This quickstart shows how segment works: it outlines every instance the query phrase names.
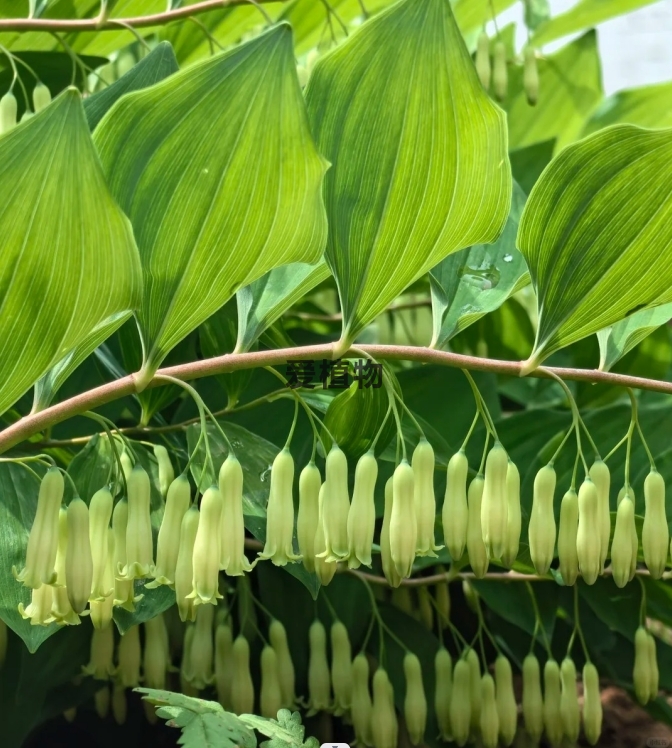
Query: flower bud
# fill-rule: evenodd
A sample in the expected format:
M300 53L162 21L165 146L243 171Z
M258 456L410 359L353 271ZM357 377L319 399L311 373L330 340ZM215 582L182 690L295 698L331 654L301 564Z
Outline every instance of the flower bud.
M90 600L103 600L115 590L113 582L109 589L106 585L105 574L108 561L108 532L113 506L113 498L109 489L105 487L96 492L91 499L89 506L89 534L92 559L92 584L90 594Z
M603 711L601 702L599 686L599 678L597 670L591 662L584 664L583 673L584 694L583 717L584 731L586 739L590 745L596 745L599 740L602 728Z
M269 641L276 653L278 665L279 680L281 691L281 708L293 709L296 701L295 686L295 671L287 640L287 634L284 626L281 621L274 619L269 626Z
M559 746L562 740L563 734L563 728L560 708L561 692L561 684L560 669L556 661L549 659L546 663L544 669L544 692L543 709L544 723L547 739L552 746Z
M539 77L536 56L536 50L532 47L527 45L524 50L523 88L524 88L527 100L529 105L535 106L538 100L539 90Z
M375 507L374 494L378 468L374 454L372 450L362 456L357 463L352 501L347 519L348 555L348 567L355 569L362 565L371 567L371 552L375 527Z
M168 634L162 614L158 614L144 623L144 631L145 635L144 646L143 667L144 683L147 688L166 689L166 674L170 666L170 660Z
M221 517L223 505L223 496L217 487L211 486L203 495L200 508L200 520L197 528L192 557L192 590L185 598L194 600L194 605L209 604L215 605L217 599L223 598L218 589L219 583L220 549Z
M371 734L374 748L396 748L398 736L398 724L394 708L393 689L385 670L379 667L374 674L372 686L373 693L371 719Z
M69 600L66 585L66 559L68 536L67 508L61 507L59 511L58 526L59 537L55 567L56 579L53 587L51 612L56 622L63 625L75 625L80 623L80 618L73 610Z
M629 496L618 505L614 535L611 548L612 575L615 583L620 589L630 581L630 575L632 556L632 528L635 522L634 513L634 505Z
M452 690L452 659L449 652L445 647L441 646L435 656L435 700L434 705L437 722L439 729L439 735L440 739L446 742L452 740L452 732L450 716L450 709Z
M38 589L43 584L53 584L56 578L55 565L58 543L58 517L64 490L64 479L59 469L53 466L45 474L41 481L38 495L36 513L30 532L27 545L25 566L18 575L13 566L13 572L17 580L32 589Z
M419 745L423 742L427 718L427 704L422 677L421 665L417 656L410 652L405 655L403 663L406 685L406 694L404 704L404 715L409 735L413 745Z
M285 448L276 456L271 469L270 487L267 511L266 541L264 549L259 555L259 559L271 559L276 566L284 566L290 561L300 560L300 556L295 554L293 550L294 516L294 507L292 494L294 474L294 462L289 450Z
M120 456L120 461L121 467L125 480L128 481L130 477L131 473L133 469L133 464L129 455L127 451L123 451Z
M55 621L55 619L51 611L53 592L53 588L49 585L43 584L38 588L32 590L31 597L31 603L24 608L23 602L18 603L18 613L25 619L30 619L31 625L42 625L46 626Z
M350 709L352 701L352 661L351 646L347 629L342 622L337 621L332 624L330 633L331 637L332 662L331 671L331 679L334 697L334 714L338 715L345 714Z
M577 554L579 569L585 582L590 585L594 584L602 569L600 556L599 515L598 493L595 485L591 479L587 478L582 484L579 490L578 498L579 516L577 534Z
M485 31L481 31L478 37L477 42L475 61L475 65L478 76L483 87L486 91L490 88L491 75L490 42L488 35Z
M327 652L326 631L323 624L316 618L309 628L309 659L308 670L309 714L328 710L331 705L331 680L329 667L327 659Z
M195 611L193 598L188 597L193 590L193 555L200 517L199 509L194 504L185 514L182 520L179 546L176 564L175 581L175 595L181 621L195 620Z
M453 676L453 684L449 712L453 738L458 746L464 746L469 738L471 719L471 701L470 697L471 691L471 667L465 658L458 660L455 666Z
M233 665L233 637L231 627L226 623L221 623L216 627L215 638L215 682L218 700L222 707L227 711L232 711L232 687Z
M324 535L323 510L324 504L324 500L327 488L325 481L320 488L318 498L318 521L314 544L315 557L314 562L314 570L322 586L327 586L332 580L337 568L337 563L325 560L324 555L326 548L326 543Z
M609 497L610 485L610 472L608 466L603 461L598 459L594 462L589 471L589 476L595 485L598 496L597 508L598 524L593 530L597 529L599 533L600 553L600 573L604 566L608 553L611 527Z
M116 584L114 575L115 559L115 537L113 529L108 527L107 530L108 539L107 544L107 559L104 571L102 586L112 590L108 596L100 601L90 601L89 605L91 621L94 627L98 629L106 628L112 620L115 595L115 586Z
M214 607L207 605L197 606L193 638L191 640L188 661L189 668L184 670L184 677L196 690L202 690L213 682L213 672L214 650L213 633Z
M516 733L518 717L517 705L515 699L511 664L505 656L500 654L495 660L495 687L497 710L499 725L499 735L503 746L510 746L513 742Z
M117 682L115 682L112 692L112 711L115 722L119 725L125 724L127 715L127 704L125 690L123 686Z
M500 40L495 42L493 49L493 86L495 97L500 102L505 100L508 92L508 84L507 55L505 43Z
M321 484L320 470L311 461L301 472L299 480L299 503L297 519L297 536L299 549L305 569L310 573L315 572L315 541L319 518L319 495Z
M250 672L250 659L249 642L240 634L233 642L232 651L233 669L231 697L234 714L252 713L254 709L254 688Z
M446 488L442 514L442 520L445 544L453 560L458 561L464 552L467 538L468 513L467 490L468 461L465 452L461 450L452 456L448 464Z
M352 662L352 682L353 680L351 715L356 740L358 745L372 745L371 727L372 701L369 686L369 664L365 653L359 653Z
M434 488L435 455L431 444L423 437L419 442L413 453L412 462L414 485L414 503L417 526L416 555L421 556L436 556L435 551L443 548L435 544L434 530L436 511L436 502Z
M504 548L502 560L509 569L514 563L518 554L521 530L520 477L519 470L513 462L509 459L506 475L506 493L507 517Z
M346 456L337 445L334 443L326 459L325 470L325 483L327 487L324 496L322 522L325 541L325 550L323 555L327 561L336 561L346 558L348 554L347 520L350 508L350 502L348 490L348 469Z
M385 501L383 521L380 536L381 560L384 575L391 587L398 588L401 582L401 578L394 565L391 554L390 543L390 521L392 512L393 496L393 479L391 476L386 483L385 488Z
M466 653L466 660L470 668L470 705L471 713L470 724L473 732L479 731L480 727L481 699L481 676L480 663L477 652L472 648L469 648Z
M665 485L662 476L656 470L651 470L647 476L644 483L645 511L642 533L642 544L645 563L653 579L659 579L664 572L668 557L669 531L666 517L665 498Z
M144 586L150 589L163 585L174 587L175 574L180 537L180 532L182 520L191 503L191 489L187 475L181 475L170 483L168 487L164 513L158 535L156 559L156 564L151 570L151 575L155 578Z
M120 578L122 571L125 567L127 559L126 548L126 536L128 517L128 505L126 499L121 499L114 507L112 518L112 525L114 536L114 566L115 580L114 605L122 607L132 613L135 609L135 604L141 597L135 597L133 581Z
M648 633L644 627L640 625L636 631L634 640L635 648L633 675L633 683L636 697L640 704L645 705L653 697L650 691L649 664L649 646Z
M32 95L34 111L36 113L39 112L51 103L51 94L49 88L45 85L38 81L33 90L33 97Z
M260 661L261 677L260 700L260 715L269 719L276 719L279 711L282 706L282 697L279 679L278 665L277 656L272 646L267 645L262 649Z
M639 550L639 541L637 533L636 523L633 521L631 525L631 560L629 577L629 581L632 581L636 573ZM635 496L631 486L623 486L619 492L617 500L617 508L623 500L627 495L635 506Z
M10 91L0 98L0 135L6 133L16 125L17 119L17 101L13 93Z
M499 720L496 701L495 688L495 684L494 680L490 674L487 673L482 676L480 685L481 693L480 732L484 748L496 748L498 740L499 730Z
M127 480L128 498L128 515L126 535L126 550L127 562L120 574L126 580L142 579L150 576L150 570L154 567L153 552L153 543L150 512L150 482L148 474L138 463L133 469Z
M166 497L168 491L170 486L174 480L174 471L169 454L165 446L161 445L154 445L153 449L155 457L157 461L158 470L159 488L162 496Z
M483 493L481 504L481 524L483 541L489 558L501 559L505 549L507 522L507 497L506 493L507 485L508 456L501 443L497 442L489 452L486 460Z
M114 630L111 625L104 629L94 629L90 645L90 661L88 665L82 668L82 672L87 675L91 675L95 680L109 680L115 672L113 657L114 657Z
M393 476L393 498L389 529L390 537L390 550L395 569L401 578L411 577L417 541L417 523L414 502L414 478L412 468L405 459L395 469Z
M570 586L576 582L579 572L577 549L577 542L579 515L578 495L575 490L571 489L564 494L561 504L558 537L558 546L559 568L565 585Z
M477 579L484 577L488 568L488 555L483 539L481 520L481 509L484 486L484 477L478 474L470 483L468 493L467 551L470 565ZM480 692L480 675L478 687Z
M243 472L240 463L234 455L229 454L219 470L219 489L223 498L223 504L220 535L221 541L220 568L229 576L240 576L253 569L244 552L245 532L243 509Z
M139 686L141 661L141 649L138 625L133 625L122 635L118 647L117 655L118 663L117 675L120 684L125 688L134 688Z
M571 658L567 657L561 662L561 680L562 688L560 700L560 709L563 732L570 743L574 744L578 739L580 728L580 715L576 679L576 668Z
M541 687L539 662L534 654L530 653L524 659L522 668L523 682L522 709L525 727L527 732L534 741L538 742L543 732L544 726L544 711Z
M528 530L530 553L537 574L544 575L548 572L554 556L556 537L556 526L554 514L553 502L556 483L556 474L554 469L550 464L540 468L535 477L533 492L533 499Z
M89 534L89 511L87 505L80 498L75 498L70 503L67 510L68 538L66 552L66 587L69 601L74 612L80 615L86 608L91 591L93 570L92 555Z

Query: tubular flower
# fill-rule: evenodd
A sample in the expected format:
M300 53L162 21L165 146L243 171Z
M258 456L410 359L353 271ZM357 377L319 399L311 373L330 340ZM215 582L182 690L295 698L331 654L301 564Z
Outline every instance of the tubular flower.
M180 535L180 541L176 565L175 580L175 595L181 621L195 620L195 611L193 598L188 597L193 590L193 554L200 517L199 509L194 504L185 514L182 520Z
M331 705L331 680L329 667L327 659L327 642L326 631L322 623L316 619L309 628L309 662L308 669L309 715L321 711L328 710Z
M505 551L507 523L507 484L508 456L506 451L500 443L496 442L488 454L485 467L483 495L481 505L481 523L483 539L489 558L500 559Z
M499 724L499 735L503 746L510 746L513 742L516 732L518 715L514 692L512 670L510 662L505 656L500 654L495 660L495 685L497 709Z
M468 519L466 543L469 563L477 579L485 576L488 568L488 559L487 550L483 541L481 521L481 510L484 481L483 476L478 475L470 482L468 493Z
M481 697L481 674L479 656L473 648L469 648L466 653L466 660L470 668L470 677L469 681L470 687L470 706L471 712L470 725L473 733L480 729Z
M260 660L261 677L260 698L260 712L261 716L271 719L277 718L278 712L282 706L282 697L279 678L277 655L272 646L266 645L262 650Z
M56 579L52 594L52 605L51 612L56 622L65 625L75 625L80 623L80 618L73 610L69 600L66 585L66 558L68 534L67 510L62 506L59 511L58 525L59 529L58 545L55 568L56 572Z
M352 678L353 682L351 716L357 744L368 746L372 745L371 724L372 703L369 685L369 663L365 654L359 653L352 662Z
M331 679L334 697L334 714L339 715L349 712L352 702L352 691L353 687L352 676L352 661L351 646L347 629L341 621L335 621L330 630L331 639L332 662L331 669Z
M630 580L630 574L633 548L632 543L632 529L635 525L634 503L628 496L618 505L615 529L611 549L611 558L612 574L615 584L622 589Z
M83 674L90 675L95 679L100 680L108 680L114 675L115 671L113 658L114 654L114 632L113 627L109 626L104 629L94 629L90 646L90 661L88 665L82 668Z
M661 474L652 469L647 476L644 483L645 512L642 533L642 544L645 563L652 577L658 580L662 575L666 566L669 549L669 531L667 523L665 503L665 485Z
M294 462L289 450L285 448L276 457L271 468L270 488L267 512L266 542L263 550L259 555L259 559L270 559L276 566L283 566L292 561L300 560L300 555L296 555L293 550L294 510L292 491L294 475Z
M192 590L186 597L194 600L194 605L209 604L215 605L217 600L223 597L218 591L219 579L220 551L221 517L223 504L222 494L217 487L213 486L206 490L201 500L200 517L195 538L192 557Z
M561 679L560 668L555 660L550 659L545 663L544 672L544 698L543 709L544 723L546 735L549 742L552 746L556 746L560 745L564 733L561 712Z
M395 470L393 476L393 498L389 529L390 537L390 550L395 569L401 578L407 578L411 576L417 541L417 522L414 501L414 479L413 470L406 460L402 460Z
M177 554L179 549L180 532L182 520L191 503L191 489L189 481L186 475L181 475L170 483L167 492L164 514L158 536L157 544L156 563L151 570L151 575L155 578L144 586L151 589L163 585L174 587Z
M441 740L448 742L452 740L452 730L450 716L450 707L452 695L453 675L452 660L450 652L442 645L435 655L435 712Z
M506 493L507 515L504 549L502 559L506 566L511 567L517 558L519 546L522 520L521 519L520 488L520 476L519 471L515 464L509 459L506 475Z
M233 710L235 714L252 713L254 709L254 688L250 672L249 651L249 642L240 634L233 642L232 653L233 661L232 700Z
M290 709L294 706L296 701L295 688L295 671L287 641L287 636L285 628L281 621L274 619L269 626L269 640L277 655L279 679L282 698L281 707Z
M29 535L26 554L26 565L18 574L14 566L12 570L17 580L32 589L38 589L44 584L53 584L56 577L55 566L58 543L58 517L64 490L64 479L58 468L53 467L48 470L42 479L38 496L36 513Z
M322 521L325 543L325 550L321 555L329 562L342 560L348 556L348 542L347 525L350 503L348 488L348 472L347 459L344 453L335 443L326 458L325 469L325 481L326 487L323 504Z
M393 689L386 671L379 667L374 674L372 686L373 696L372 702L371 727L372 741L374 748L396 748L398 736L398 723L394 708Z
M299 551L302 557L304 567L310 573L315 572L315 541L319 518L319 496L321 485L321 478L319 470L314 462L310 462L301 472L299 479L299 504L297 518L297 536Z
M108 532L113 506L113 498L111 492L106 487L96 492L91 499L89 506L89 534L92 559L92 583L90 593L90 600L103 600L114 591L114 584L108 587L109 581L105 579L108 559Z
M75 498L70 502L67 511L68 537L66 551L66 587L69 601L75 613L81 614L87 606L92 586L93 566L89 532L89 510L86 504L80 498Z
M532 653L525 657L522 669L523 683L522 707L525 729L534 741L538 741L543 733L544 723L544 711L541 686L539 661Z
M147 688L164 689L166 685L166 674L170 666L168 634L162 613L144 622L144 629L145 637L144 641L143 668L144 683Z
M323 557L326 546L324 535L323 513L324 499L327 489L325 481L320 488L318 499L319 513L314 545L315 554L314 569L317 576L322 586L327 586L332 580L337 568L337 564L333 562L329 562Z
M600 696L598 672L594 664L589 662L584 665L583 672L584 697L583 714L584 733L587 740L590 745L594 745L598 742L602 729L603 711Z
M579 514L578 496L575 490L571 489L564 494L561 504L557 547L558 545L559 568L565 585L570 586L574 584L578 576L579 568L578 562L577 545Z
M371 450L360 458L356 466L354 487L352 501L349 511L347 521L348 551L348 568L357 568L362 565L371 567L371 552L375 527L375 507L374 494L378 468L374 454Z
M499 730L499 719L496 700L495 687L495 683L493 678L488 672L482 676L480 685L481 691L480 732L484 748L496 748L498 742Z
M18 611L23 619L30 619L31 625L42 625L46 626L55 621L55 619L51 611L52 603L53 589L50 585L44 584L38 588L32 590L31 597L31 603L25 607L21 601L18 605Z
M406 692L404 704L404 715L409 735L413 745L419 745L423 742L427 717L427 704L422 677L421 665L417 656L409 652L404 657L403 664L406 686Z
M578 739L580 728L580 714L577 689L577 675L575 666L572 660L568 656L561 662L561 687L560 710L563 729L564 734L573 745Z
M212 683L214 679L213 674L214 649L213 632L214 610L212 606L205 605L197 608L193 637L190 643L190 650L188 660L189 668L184 670L184 677L195 689L201 690Z
M133 625L122 635L118 646L117 657L118 664L117 673L117 677L119 684L125 688L133 688L138 686L140 679L141 657L141 649L138 625Z
M590 478L586 478L579 489L578 498L579 516L577 534L577 554L579 569L586 584L593 585L601 571L600 548L600 542L595 542L596 529L599 525L598 500L597 488Z
M154 445L153 449L155 457L157 461L159 482L159 486L162 496L166 497L168 491L170 486L174 480L174 471L169 454L165 446L161 445Z
M114 507L112 518L112 526L114 534L114 568L115 580L114 605L122 607L132 613L135 609L135 604L141 597L134 597L134 586L132 580L120 579L121 573L126 564L126 535L128 515L128 505L126 499L121 499Z
M434 488L435 455L432 445L423 437L414 450L411 463L413 471L414 483L414 503L417 526L416 555L421 556L436 556L435 550L439 550L444 546L437 546L435 542L434 529L436 510L436 502Z
M106 628L112 620L113 615L115 582L114 571L115 553L114 555L115 541L114 532L112 528L108 528L107 559L103 581L103 585L108 587L113 590L103 601L90 601L89 605L90 611L91 621L94 627L99 629Z
M127 580L142 579L148 577L154 565L153 554L153 543L150 512L150 483L149 476L141 465L136 464L127 480L128 498L128 515L126 535L126 551L127 559L126 564L121 571L121 576Z
M455 562L463 556L467 538L468 513L467 492L468 462L465 452L461 450L453 455L448 464L445 496L442 512L442 520L445 543L451 557Z
M608 466L603 461L598 459L594 462L589 471L589 476L595 485L598 493L597 513L598 517L598 524L596 528L599 532L600 552L600 564L603 569L608 554L610 534L611 529L609 496L610 486L610 472Z
M223 622L218 624L215 634L215 648L214 675L218 701L227 712L232 710L233 651L233 637L231 627Z
M383 521L380 536L381 559L383 572L390 586L397 588L401 583L401 578L394 565L391 554L390 543L390 521L392 512L393 496L393 479L391 476L386 483L385 488L385 500Z
M243 510L243 472L240 463L234 455L229 454L219 470L219 489L223 498L223 504L220 535L221 541L220 568L229 576L240 576L246 572L251 571L252 567L247 558L244 551L245 532Z
M449 711L452 736L458 746L464 746L469 738L471 719L471 668L466 659L462 658L455 663Z
M533 492L533 499L528 531L531 558L538 575L546 575L553 559L556 541L556 526L553 508L553 502L556 483L556 474L554 468L550 464L541 468L535 476Z

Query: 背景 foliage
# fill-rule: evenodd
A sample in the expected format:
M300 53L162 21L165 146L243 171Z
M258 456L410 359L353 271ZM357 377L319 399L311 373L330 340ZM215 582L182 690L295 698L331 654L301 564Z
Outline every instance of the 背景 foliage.
M483 673L502 650L517 675L531 650L544 663L571 655L578 670L592 662L603 679L637 696L654 719L672 723L664 693L672 690L671 583L655 567L668 565L672 493L652 500L650 475L672 482L672 406L655 379L671 392L670 81L604 95L596 24L649 3L641 0L583 1L553 17L545 0L526 0L524 14L539 80L538 103L530 106L530 82L513 24L479 40L484 25L515 4L512 0L294 0L232 5L207 9L140 0L112 4L101 22L98 2L0 2L0 347L0 452L0 701L4 746L44 743L62 713L82 721L89 734L111 730L98 716L113 712L120 740L142 739L256 748L310 748L336 737L352 744L362 727L348 712L335 639L316 665L315 624L344 624L352 657L361 651L390 678L393 708L414 729L407 707L406 650L418 656L428 708L423 742L430 748L444 744L435 703L434 657L447 646L454 666L466 650L454 640L475 641ZM26 564L41 482L50 463L64 471L63 509L109 486L115 508L128 497L129 458L147 473L153 558L171 514L163 446L173 473L189 480L193 508L205 516L223 465L235 454L241 468L239 551L253 568L235 569L217 556L213 598L183 620L185 583L161 584L153 571L131 582L135 603L117 601L118 567L107 628L100 628L100 610L71 626L53 621L55 595L74 590L75 563L64 587L46 586L53 608L27 614L37 596L15 578ZM463 446L472 481L496 438L520 473L520 543L511 565L491 556L482 579L474 533L461 559L444 546L457 522L442 506L452 458ZM540 526L561 525L565 491L577 489L597 452L610 465L611 490L598 515L608 534L604 573L565 584L561 543L551 543L549 572L541 563L534 480L551 461L558 481ZM333 441L347 457L345 515L331 481L320 502L301 471L313 462L321 483ZM418 488L384 535L385 486L407 457ZM348 358L350 374L384 362L382 386L335 389L327 374L332 353ZM268 669L268 641L279 659L278 624L283 628L295 678L293 695L280 698ZM643 699L638 626L654 632L659 681ZM618 490L629 483L636 545L620 542ZM216 356L227 362L185 388L177 380L147 387L161 364L188 380ZM315 371L297 390L285 387L283 348ZM566 390L554 379L510 376L546 364L569 368ZM422 525L426 548L403 546L429 495L433 501ZM149 727L131 688L139 689L169 724ZM188 591L202 588L202 554L188 550ZM284 481L274 462L287 444L294 461L293 481ZM422 432L434 450L430 471L413 458ZM214 536L219 550L231 543L231 508ZM623 374L649 378L632 396L618 385ZM311 710L332 712L336 732L326 736ZM331 696L321 703L314 682L321 669ZM616 586L633 554L637 580ZM46 84L53 102L32 100L38 81ZM573 369L611 373L571 382ZM339 563L315 555L319 536ZM579 32L553 53L540 45ZM367 489L374 437L377 478ZM410 553L412 585L398 577ZM499 97L493 79L505 73L507 91ZM343 526L348 548L339 550L336 525ZM57 24L74 18L86 24L71 31ZM465 362L476 367L471 383L459 369ZM133 19L158 13L150 27ZM10 26L30 13L30 28ZM358 558L368 542L373 564ZM476 73L475 52L489 48ZM486 490L487 518L497 504ZM180 516L174 542L186 538Z

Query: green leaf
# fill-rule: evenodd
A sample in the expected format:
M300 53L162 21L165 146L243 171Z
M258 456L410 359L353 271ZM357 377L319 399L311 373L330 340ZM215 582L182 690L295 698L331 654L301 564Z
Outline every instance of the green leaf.
M614 364L655 330L672 319L672 302L652 309L644 309L597 333L600 349L600 370L609 371Z
M539 25L532 39L533 44L540 46L559 38L596 25L607 20L632 11L650 4L656 0L581 0L569 10L550 19Z
M236 345L236 339L238 327L236 300L232 298L220 309L199 327L199 340L202 353L208 358L219 356L233 352ZM227 408L233 408L237 404L241 395L245 390L250 382L254 369L242 369L219 375L217 378L227 393L228 399Z
M650 128L662 128L672 126L672 82L667 82L621 91L616 93L602 101L585 124L581 135L585 136L610 125L624 123Z
M130 225L108 191L90 136L77 90L71 88L40 113L0 137L0 234L3 238L3 265L0 271L0 414L54 365L91 336L93 330L113 316L134 309L141 301L141 269Z
M133 223L145 274L144 301L137 315L145 353L140 386L151 376L172 348L184 337L231 298L236 291L274 267L294 261L316 262L322 253L326 232L326 219L320 193L326 165L312 142L294 61L290 27L283 24L238 47L178 73L147 90L130 93L120 99L98 125L94 135L110 186Z
M238 291L237 296L238 320L238 334L235 352L247 352L265 330L269 328L285 311L298 301L302 299L316 286L331 275L328 267L324 260L315 265L295 263L275 268L251 284Z
M320 742L314 737L309 737L304 743L305 728L302 724L300 712L296 711L292 713L289 709L282 709L278 710L277 720L265 718L250 714L240 715L240 719L243 723L269 737L270 739L261 743L261 748L318 748Z
M544 169L552 158L556 140L552 139L514 150L509 153L513 177L525 194L528 195Z
M525 6L524 18L526 27L532 32L542 24L550 19L551 13L549 0L525 0L524 6Z
M224 710L219 703L200 699L173 692L146 688L137 688L133 690L144 695L143 699L157 707L157 715L167 720L169 726L181 728L182 734L178 743L186 748L202 748L206 746L221 748L256 748L256 740L253 733L245 725L239 717Z
M671 301L672 271L665 251L672 241L672 130L650 131L627 125L617 125L597 133L565 149L551 163L533 189L522 215L517 244L526 258L538 299L539 321L535 346L524 368L529 372L556 350L620 321L642 308Z
M523 257L516 247L516 239L519 222L526 198L519 186L515 182L511 210L504 231L494 244L480 244L451 254L429 272L432 294L432 307L434 326L431 347L443 349L451 338L485 315L501 306L508 297L529 283L529 276Z
M330 223L326 257L338 285L343 315L342 348L346 348L397 295L447 255L468 245L496 241L505 224L511 201L511 176L506 150L506 130L502 112L483 91L447 0L404 0L363 24L340 46L318 61L305 93L313 130L320 149L333 165L325 178L325 200Z
M536 107L528 104L523 84L523 65L511 66L509 73L508 95L503 105L508 114L509 148L516 149L556 138L556 153L565 145L578 138L586 120L603 96L600 62L595 31L590 31L556 52L537 59L539 78L539 98Z
M22 602L25 608L31 601L31 590L15 580L11 567L24 568L28 537L35 515L41 475L45 472L39 465L32 468L38 472L39 477L33 474L22 465L16 463L0 462L0 547L0 617L23 641L30 652L34 653L45 640L59 630L57 623L46 626L32 626L30 621L22 618L18 611L18 604Z
M118 99L126 93L147 88L175 73L179 68L176 58L170 43L165 41L160 43L145 57L141 60L128 72L109 86L87 98L84 102L84 108L90 128L93 131L102 118Z
M238 425L228 422L221 422L221 426L229 439L243 470L244 482L243 510L245 527L257 539L264 543L266 528L266 511L270 481L270 471L273 461L281 449L259 436ZM192 476L201 493L217 481L218 471L229 452L229 448L217 427L209 421L206 427L214 471L206 460L206 454L204 442L197 443L201 432L200 423L191 424L187 429L187 440L189 452L194 454L190 467ZM321 585L316 576L307 572L301 562L288 564L284 569L304 584L315 599ZM304 466L300 465L297 468L296 473Z

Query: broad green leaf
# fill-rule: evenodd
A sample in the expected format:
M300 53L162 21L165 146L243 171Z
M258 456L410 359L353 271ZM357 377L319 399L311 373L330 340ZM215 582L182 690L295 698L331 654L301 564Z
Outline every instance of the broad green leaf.
M239 325L236 299L230 299L225 305L211 316L199 328L199 339L201 351L204 356L209 358L219 356L233 352L236 345L237 334ZM228 398L227 408L234 408L249 384L255 369L249 368L218 375L217 379L225 390ZM246 289L241 289L236 296L238 296ZM263 282L263 278L255 282Z
M607 371L620 359L656 329L672 319L672 302L650 309L644 309L597 333L600 349L600 369Z
M581 0L570 9L552 18L539 25L531 40L534 45L540 46L559 38L594 26L600 23L650 4L657 0Z
M175 73L179 68L171 45L167 42L161 42L144 58L134 66L131 70L109 86L87 98L83 103L89 126L93 132L98 123L117 100L126 93L147 88Z
M0 411L4 411L46 372L90 337L93 331L112 316L137 308L141 298L141 269L130 225L109 192L91 139L78 92L70 88L43 111L0 137L0 234L3 238L3 263L0 275Z
M509 156L511 164L513 178L518 184L525 194L528 195L545 167L552 158L556 140L553 139L510 151Z
M549 0L526 0L524 4L525 8L524 16L525 24L529 31L534 31L542 24L550 19L551 13Z
M556 350L624 319L640 309L672 301L672 270L666 252L672 240L672 130L649 131L628 125L615 125L564 149L546 169L532 191L522 215L517 244L526 258L538 299L539 321L535 346L524 368L529 372Z
M220 704L214 701L208 701L174 692L144 688L134 688L137 693L146 694L142 697L156 707L158 716L170 721L170 726L181 728L182 734L178 743L186 748L203 748L207 746L222 748L256 748L256 740L254 734L237 715L225 711Z
M515 149L556 138L556 151L578 138L586 120L603 96L600 62L595 31L590 31L554 53L537 59L540 83L538 104L534 107L528 104L523 85L523 65L511 66L509 73L508 95L503 105L508 114L509 148Z
M469 245L495 241L504 227L511 200L511 181L504 116L482 89L447 0L404 0L360 26L342 45L318 61L306 91L310 119L319 148L332 164L325 180L325 200L330 223L326 256L339 288L343 318L341 348L346 349L366 327L399 293L447 255Z
M430 347L443 349L450 339L486 314L498 308L510 296L530 281L524 259L515 246L519 222L526 198L519 186L514 183L511 211L504 230L498 240L492 245L476 245L450 255L430 271L434 326L433 337Z
M584 136L610 125L624 123L650 128L662 128L672 126L672 81L648 86L644 86L618 92L607 98L597 107L584 127L582 134Z
M238 333L235 352L248 352L263 332L268 328L288 309L294 304L305 297L311 290L331 274L325 261L320 261L316 266L303 263L295 263L275 268L251 284L239 290L237 294L238 322Z
M258 540L265 542L266 518L271 466L280 448L259 436L236 424L222 421L219 423L230 441L236 456L240 461L244 476L244 486L243 507L245 528ZM202 440L199 444L200 424L191 424L187 430L187 440L190 453L195 453L190 468L192 477L202 492L217 481L218 471L230 450L217 427L209 422L206 428L214 471L206 460L206 450ZM307 572L301 563L289 563L285 569L303 583L315 599L321 585L316 576ZM304 465L295 465L296 475L302 469Z
M144 301L137 315L145 353L140 385L147 381L174 346L243 287L276 266L296 261L317 262L322 252L326 234L326 219L321 198L321 185L326 165L313 144L294 62L291 29L284 23L243 45L177 73L151 88L121 97L99 124L94 135L111 188L133 223L145 275Z

